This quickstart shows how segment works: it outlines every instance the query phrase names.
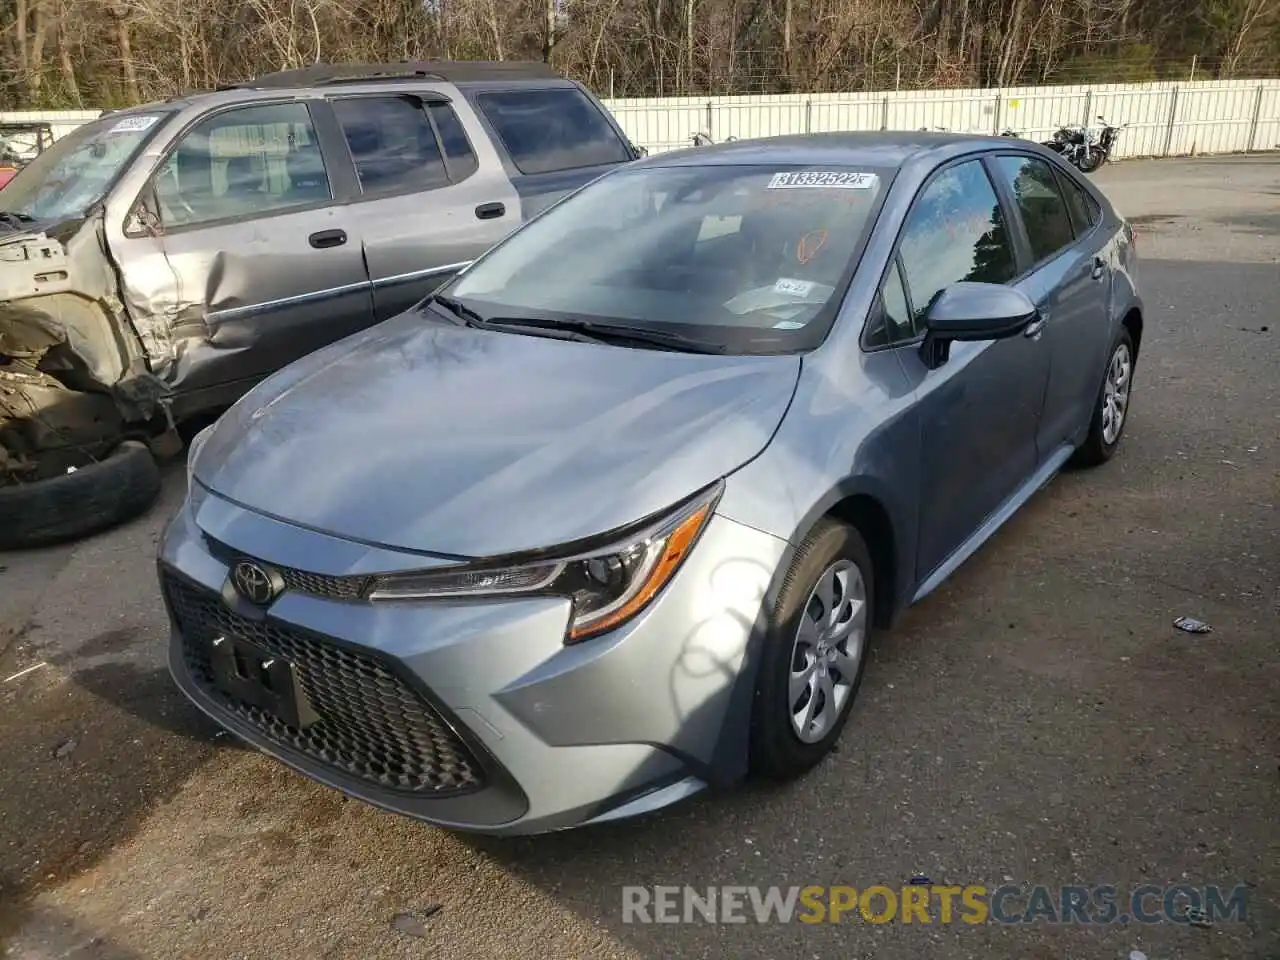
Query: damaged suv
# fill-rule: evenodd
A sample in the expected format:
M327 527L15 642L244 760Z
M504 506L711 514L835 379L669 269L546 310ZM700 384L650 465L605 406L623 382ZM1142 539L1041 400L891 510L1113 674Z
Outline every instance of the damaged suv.
M526 219L597 176L641 155L607 111L586 89L538 63L426 62L383 65L325 65L273 74L234 87L110 113L76 129L42 152L0 192L0 549L80 536L146 510L160 488L152 451L177 450L177 425L223 410L262 378L306 353L396 315L417 303Z

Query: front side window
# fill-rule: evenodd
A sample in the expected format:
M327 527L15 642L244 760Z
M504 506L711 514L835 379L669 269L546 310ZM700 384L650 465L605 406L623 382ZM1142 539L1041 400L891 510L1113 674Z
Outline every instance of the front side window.
M501 143L521 173L533 174L629 161L631 157L625 144L600 110L577 88L481 93L476 98L477 106L493 126Z
M360 97L336 100L332 104L347 141L363 193L382 194L427 191L448 185L450 181L436 136L421 101L414 97Z
M881 287L875 316L867 337L867 346L878 347L911 339L913 335L913 324L899 265L895 258Z
M1059 191L1055 177L1048 163L1037 158L1005 156L996 159L996 168L1012 189L1021 218L1025 226L1034 261L1038 263L1046 260L1074 242L1074 235L1066 204Z
M959 281L1006 283L1017 275L1016 260L999 199L980 161L974 160L951 166L935 177L915 201L904 226L899 253L914 314L914 333L922 332L924 317L936 296L947 287Z
M115 181L168 116L166 112L108 116L82 125L55 141L28 164L5 187L0 202L1 209L22 219L57 220L80 216L91 206L102 199Z
M157 173L152 183L165 228L180 227L271 213L326 201L332 197L325 165L307 107L299 102L238 108L225 111L201 121L182 138Z
M592 183L509 237L442 292L485 316L587 319L667 329L747 352L783 352L832 316L874 215L882 185L893 172L863 168L813 169L758 165L625 168Z

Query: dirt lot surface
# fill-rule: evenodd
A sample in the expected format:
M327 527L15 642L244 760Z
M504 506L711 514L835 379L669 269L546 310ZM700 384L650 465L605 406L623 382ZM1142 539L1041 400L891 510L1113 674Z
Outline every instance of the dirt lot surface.
M162 504L133 525L64 549L0 556L0 955L21 958L294 958L807 958L1122 958L1139 949L1153 960L1280 957L1280 328L1280 157L1126 163L1104 169L1097 178L1139 227L1149 316L1128 434L1119 457L1101 470L1061 476L877 648L839 753L802 782L780 789L749 788L698 799L641 822L522 841L464 839L344 799L223 738L174 691L163 665L165 630L151 563L159 530L182 496L183 472L171 472ZM622 923L623 884L901 884L917 873L948 884L1248 884L1248 920L1212 926L878 925L847 917L841 925L642 925ZM1184 613L1212 623L1213 634L1192 636L1170 626Z

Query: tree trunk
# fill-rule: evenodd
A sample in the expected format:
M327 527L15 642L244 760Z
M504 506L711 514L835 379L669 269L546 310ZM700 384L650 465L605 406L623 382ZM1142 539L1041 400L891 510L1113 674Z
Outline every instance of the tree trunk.
M552 52L556 42L556 8L557 0L546 0L542 56L543 62L550 63Z
M785 0L783 24L783 50L784 72L786 80L786 86L788 91L792 90L794 75L793 48L793 0Z
M35 23L33 36L28 53L28 59L26 63L26 75L31 105L39 105L44 67L43 53L49 25L49 19L45 14L44 4L38 0L32 10Z
M68 11L66 2L59 2L56 26L56 45L59 64L59 71L64 95L77 107L83 107L83 102L77 82L67 29Z

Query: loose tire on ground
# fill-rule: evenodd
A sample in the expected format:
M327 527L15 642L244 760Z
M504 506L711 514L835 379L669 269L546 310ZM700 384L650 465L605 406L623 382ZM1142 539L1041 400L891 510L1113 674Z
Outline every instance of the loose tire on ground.
M161 486L159 470L154 458L145 444L126 440L104 459L81 467L74 472L45 479L0 487L0 551L43 546L87 536L124 522L144 513L157 499Z
M874 611L874 573L869 550L859 532L848 524L828 518L820 521L799 547L779 593L772 621L776 626L766 638L758 674L751 721L750 768L755 775L786 781L804 774L831 752L847 721L865 670ZM821 730L809 731L807 742L797 730L796 711L791 688L792 676L801 662L797 638L803 616L814 614L810 605L820 581L828 572L843 566L846 572L855 568L861 579L861 637L857 662L846 678L839 669L828 673L849 685L837 712ZM836 609L857 592L853 590L831 606ZM840 662L838 650L830 662L832 669Z

